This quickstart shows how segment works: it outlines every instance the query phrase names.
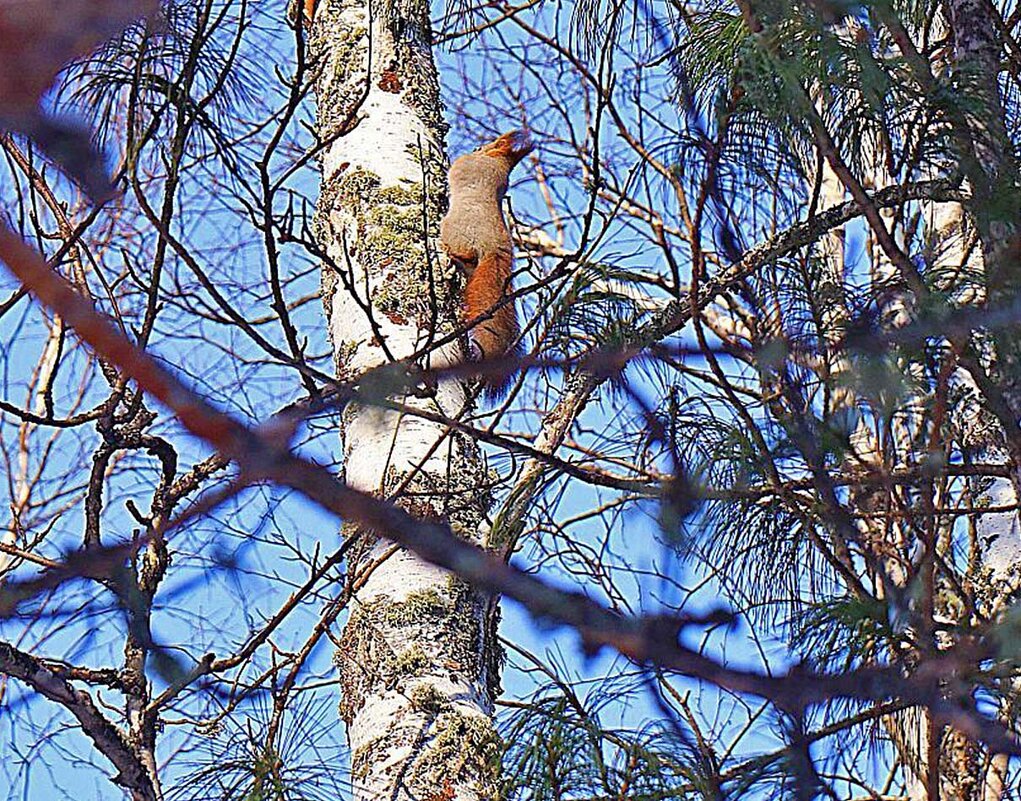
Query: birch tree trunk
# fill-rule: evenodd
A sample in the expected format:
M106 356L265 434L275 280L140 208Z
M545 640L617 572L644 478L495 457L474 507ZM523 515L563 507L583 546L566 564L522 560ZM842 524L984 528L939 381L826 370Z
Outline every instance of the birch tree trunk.
M324 253L323 298L338 375L344 380L417 352L455 328L459 303L457 278L435 250L435 236L445 200L444 132L426 0L333 0L319 3L308 47L317 77L318 135L324 144L316 236ZM342 689L340 715L347 725L355 799L479 799L493 795L498 740L490 717L499 679L491 602L458 579L365 532L344 531L360 543L349 560L348 590L354 594L353 610L336 654ZM366 402L347 406L342 417L344 479L352 486L385 496L419 517L444 520L465 536L482 542L488 498L485 468L474 442L436 423ZM359 385L365 393L454 418L464 411L467 396L461 383L442 379L432 392L405 386L397 379ZM437 368L460 356L457 345L434 349L423 365Z
M937 290L947 293L955 305L985 305L986 295L979 283L987 262L1000 261L1017 219L1015 205L997 200L1004 195L1012 198L1015 170L1003 122L1003 108L996 90L1000 45L990 9L967 0L954 0L946 6L949 17L935 22L955 44L951 59L978 113L966 120L971 134L961 139L974 142L971 183L980 187L970 208L980 236L980 246L960 204L921 202L926 239L934 244L930 268L941 278ZM984 761L976 746L956 731L935 726L924 709L910 707L884 720L905 770L906 792L912 798L1000 801L1006 760L999 754ZM972 581L983 585L983 612L995 615L1018 586L1016 566L1021 545L1016 511L979 514L973 520L977 550ZM952 403L949 413L952 428L971 459L982 464L1011 464L1002 429L982 403L981 394L967 371L958 367L949 374ZM915 468L929 456L925 444L930 438L925 413L926 397L909 392L893 419L884 455L888 468ZM915 316L911 296L904 291L884 289L898 286L898 271L871 236L869 250L873 283L884 328L900 328ZM916 536L899 522L863 517L859 522L864 542L873 543L907 561L880 559L889 586L903 593L907 576L902 566L915 558L904 549ZM1017 503L1016 483L1003 477L972 482L975 505L1005 508ZM887 160L879 142L862 142L864 184L876 189L895 183L885 168ZM999 332L983 367L995 367L995 358L1002 353L1001 375L1007 388L1016 372L1016 331ZM826 285L842 285L842 241L831 235L819 242ZM880 455L866 428L856 431L850 440L857 461L870 464ZM823 168L819 199L824 208L838 201L843 187ZM852 506L864 510L872 509L882 492L852 492ZM913 386L925 387L923 364L909 361L901 365ZM824 320L826 330L839 330L840 322L836 294L824 293L833 306ZM1001 293L1000 304L1015 298L1016 280L997 279L994 286L1010 285L1010 291ZM834 392L834 409L854 402L847 389ZM887 230L896 232L894 212L881 211ZM839 359L830 364L831 376L837 376L842 368ZM933 612L943 620L953 615L942 606ZM935 539L942 543L950 531L939 530ZM929 782L928 772L938 766L936 781ZM1008 389L1008 403L1017 396Z
M1004 109L999 93L999 74L1003 44L995 7L972 0L951 0L946 6L952 33L954 61L972 105L968 121L980 173L973 178L971 212L982 242L981 251L969 254L985 278L988 296L975 299L998 308L1015 301L1019 285L1016 257L1010 253L1021 219L1017 195L1018 173L1005 123ZM975 523L981 581L988 586L988 613L998 614L1016 594L1019 583L1018 560L1021 555L1021 538L1017 512L983 514ZM978 413L968 413L976 392L964 393L958 414L966 420L975 420L978 432L992 430L993 436L977 436L977 458L1010 463L1012 457L1004 440L1017 441L1017 424L1021 414L1021 393L1018 389L1018 370L1021 364L1016 328L1008 326L995 329L993 363L1012 419L999 431ZM951 751L947 770L960 773L963 769L974 768L973 798L997 801L1003 796L1006 757L993 753L980 769L973 756L974 748L962 738ZM993 505L1016 505L1021 482L1015 453L1012 480L998 479L979 489L981 500ZM953 219L936 222L953 225Z
M959 203L921 203L928 240L936 246L931 262L936 274L950 277L939 289L948 293L955 305L1003 305L1016 297L1017 278L1004 279L1004 250L1017 229L1016 172L1004 123L1004 111L998 92L999 55L1002 48L992 6L965 0L952 0L945 7L946 19L937 18L936 25L945 26L953 45L951 61L972 109L966 120L974 152L963 157L972 197L970 222ZM928 768L925 753L930 738L939 737L939 797L946 799L1000 801L1006 765L1005 757L994 753L984 758L975 745L957 731L933 729L929 715L915 708L902 714L899 738L894 736L902 760L916 780L909 793L924 795ZM983 613L994 617L1017 591L1021 539L1016 511L990 512L974 517L974 567L969 579L977 586ZM1004 438L1011 437L983 405L980 390L969 372L958 367L950 376L952 405L949 411L950 423L969 458L979 463L1011 465L1012 459ZM1006 401L1016 421L1019 406L1016 379L1018 361L1016 332L1009 327L994 332L981 356L983 368L998 374ZM1014 465L1015 479L995 478L971 482L975 506L1009 508L1017 503L1019 483ZM938 614L946 616L949 610L937 609Z

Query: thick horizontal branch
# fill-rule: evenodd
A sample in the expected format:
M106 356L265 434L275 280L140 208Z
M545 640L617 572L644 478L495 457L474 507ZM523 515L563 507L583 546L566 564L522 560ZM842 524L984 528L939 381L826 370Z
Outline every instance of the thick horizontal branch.
M135 552L137 545L133 543L109 548L90 548L69 554L60 561L43 560L45 569L37 575L21 581L8 581L0 586L0 620L13 617L21 604L44 593L52 590L67 582L85 578L109 584L116 581L126 559ZM31 558L5 545L0 551L14 554L23 558ZM32 559L39 565L40 560Z
M869 487L898 486L910 486L933 480L933 471L923 466L886 471L875 469L866 471L850 469L830 479L834 486ZM780 495L785 492L813 488L812 478L799 478L784 481L778 486L763 484L727 487L695 486L696 498L708 500L758 500ZM1010 478L1012 474L1010 465L993 463L946 464L938 469L938 475L952 477L991 477ZM975 509L980 512L988 509Z

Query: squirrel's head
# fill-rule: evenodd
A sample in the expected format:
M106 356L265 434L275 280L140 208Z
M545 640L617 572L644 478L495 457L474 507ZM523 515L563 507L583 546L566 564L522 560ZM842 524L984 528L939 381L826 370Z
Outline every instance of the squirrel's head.
M503 134L495 140L480 147L476 152L490 157L506 160L509 164L508 172L521 161L521 159L533 150L534 146L526 130L516 130Z

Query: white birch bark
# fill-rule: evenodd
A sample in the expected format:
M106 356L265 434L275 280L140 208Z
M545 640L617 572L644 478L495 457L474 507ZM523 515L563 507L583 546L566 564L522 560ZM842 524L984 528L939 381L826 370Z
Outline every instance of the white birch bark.
M936 289L946 293L956 306L985 305L985 289L986 257L1000 245L981 241L962 204L922 202L921 207ZM1016 510L976 515L973 520L977 552L974 556L976 573L969 578L976 591L976 600L984 614L996 614L1005 600L1014 596L1019 585L1018 563L1021 558L1021 528ZM984 400L970 373L958 367L951 373L949 419L956 438L970 459L978 463L1010 465L1011 460L1000 424L985 407ZM958 733L948 729L940 744L940 798L997 801L1003 793L1004 757L995 754L986 765L972 743ZM908 769L908 793L913 797L925 797L925 749L931 735L929 715L918 709L903 712L892 732L902 761ZM954 28L938 17L935 25L955 40L955 60L969 59L974 51L990 50L989 32L973 37L967 29L991 22L985 14L977 14L969 0L956 0L947 5ZM1004 168L997 160L997 126L1003 113L995 94L995 79L991 77L993 90L980 93L989 103L987 129L975 135L976 154L991 177L982 184L996 185L994 178ZM985 478L971 482L974 506L1009 507L1018 504L1017 481L1006 478ZM995 352L990 341L982 365L995 375ZM986 227L987 235L996 225Z
M328 257L323 274L324 303L339 376L350 379L393 359L405 358L455 327L458 304L456 279L433 245L445 193L442 122L426 0L333 0L319 3L309 43L317 74L318 133L324 144L317 236ZM491 604L463 582L366 532L344 532L364 540L359 553L348 560L355 602L336 655L342 690L341 710L351 748L352 778L355 799L435 799L472 801L492 795L497 740L490 715L498 683ZM342 419L344 478L351 486L386 496L417 516L447 520L455 531L478 542L485 532L486 473L475 444L437 424L364 403L348 405ZM362 389L449 416L457 416L467 403L463 385L441 380L433 397L415 397L396 382ZM429 365L441 366L459 355L454 345L433 351Z
M997 58L988 51L998 51L991 14L996 12L966 0L955 0L947 5L952 20L956 61L963 62L973 60L983 67L991 82L980 95L987 105L986 114L980 114L970 121L978 129L974 138L978 159L989 176L988 185L998 185L997 176L1014 173L1011 157L1001 149L1006 136L1003 124L1003 109L997 94L995 77L998 67L982 63ZM979 221L982 228L988 226L983 240L959 203L935 204L928 213L928 220L933 239L941 249L939 256L943 268L960 277L955 289L954 301L959 305L985 305L988 299L984 288L987 258L997 259L1009 234L998 221ZM988 612L996 612L1001 600L995 597L1014 593L1021 585L1021 525L1016 511L988 513L975 518L981 575L990 586ZM974 461L993 464L1010 464L1011 460L1000 426L982 406L980 393L971 377L965 374L958 381L959 399L954 409L955 421ZM1021 479L1014 464L1015 477L988 479L976 487L976 505L1005 506L1018 504ZM1015 410L1019 406L1009 379L1004 384L1008 401ZM995 375L995 356L990 350L983 365ZM1006 353L1007 373L1016 359L1012 353Z
M984 266L982 249L968 233L963 208L958 204L922 202L926 237L934 245L929 268L940 278L938 290L950 292L959 306L984 302L979 285ZM930 428L926 397L909 392L891 422L892 439L880 448L868 426L857 425L850 440L856 457L865 462L885 462L894 468L911 467L928 456L923 450ZM995 420L986 411L971 376L960 367L951 374L952 398L951 418L967 452L977 462L1007 464L1010 460ZM1017 512L992 513L976 516L979 570L991 589L986 598L992 602L1017 584L1016 567L1021 559ZM927 711L913 707L887 719L887 727L906 771L904 777L909 798L925 798L926 752L932 730ZM899 272L869 233L871 282L879 300L882 327L897 329L911 322L915 313L911 294L900 288ZM982 784L973 748L955 732L946 732L942 741L940 792L941 798L977 798ZM903 521L862 518L859 523L864 541L876 543L880 553L900 554L899 558L879 560L890 588L904 588L914 534L904 529ZM1018 501L1014 483L1008 479L989 479L974 487L976 505L1007 506ZM876 191L892 183L879 142L862 142L864 160L873 166L864 175L865 184ZM843 242L831 237L820 242L827 282L842 281ZM985 780L985 801L997 799L996 786L1002 785L1002 759L995 759ZM823 205L831 205L843 190L835 178L824 173L820 196ZM902 365L910 382L924 386L925 365L912 361ZM834 410L854 403L852 392L846 390L833 392ZM852 504L871 510L876 506L868 491L853 495ZM846 367L838 357L830 362L831 376L836 379ZM892 209L880 212L889 231L894 231L895 219ZM833 303L827 323L839 325L840 305Z

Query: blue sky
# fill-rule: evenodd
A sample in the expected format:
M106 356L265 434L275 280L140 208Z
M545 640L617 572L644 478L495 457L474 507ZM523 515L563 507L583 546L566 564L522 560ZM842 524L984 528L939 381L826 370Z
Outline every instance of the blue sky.
M304 563L319 545L325 554L337 541L339 522L301 499L273 488L248 489L234 502L173 537L174 567L158 598L154 635L185 667L209 649L220 654L273 611L305 574ZM0 720L0 751L8 757L0 771L0 782L13 781L9 795L33 801L65 797L80 801L121 797L107 779L110 767L52 704L25 701L21 686L9 682ZM572 535L596 549L610 543L606 563L618 569L640 611L653 612L685 603L687 609L704 609L721 603L720 588L662 543L657 523L647 508L637 508L618 520L608 540L600 522L571 528ZM238 367L228 350L244 352L248 343L229 331L221 349L202 339L203 329L173 331L174 315L167 315L168 329L161 330L153 349L222 406L255 419L278 406L281 393L294 394L296 383L286 371L258 362ZM117 664L123 628L122 614L107 599L91 600L94 585L84 583L62 600L59 615L47 604L47 615L27 628L0 624L0 635L16 641L24 648L94 665ZM516 126L533 114L541 126L550 126L550 111L539 106L545 88L533 73L514 69L512 58L495 65L479 57L437 50L444 87L483 85L489 90L467 109L502 130ZM252 278L247 269L249 230L219 201L207 175L181 192L188 209L187 236L202 248L222 239L228 260L222 266L225 280L240 287ZM516 604L505 601L502 636L536 654L547 654L578 680L593 681L624 671L623 661L608 651L586 658L573 632L538 625ZM152 485L155 475L151 461L136 459L111 481L104 525L114 536L128 537L135 524L122 501ZM4 354L4 388L13 400L37 352L40 334L36 308L25 303L16 322L9 314L0 325L18 327L15 349ZM161 739L161 759L168 760L167 785L171 786L200 740L174 716ZM682 689L691 689L710 722L732 732L745 723L743 708L712 690L678 682ZM733 662L761 668L760 652L748 641L746 625L709 637L706 648ZM637 727L660 713L648 694L639 691L605 712L607 724ZM306 683L324 682L314 695L333 711L337 700L331 665L332 646L323 640L309 662ZM605 239L600 256L637 267L662 268L645 264L639 237L619 226ZM283 651L300 646L322 605L321 597L300 608L274 641ZM526 220L544 221L548 212L524 175L512 193L515 211ZM456 115L464 92L448 95L448 117L454 126L448 142L453 156L479 143L479 130L463 130ZM536 690L536 679L512 656L503 680L506 698L522 698ZM81 540L78 511L63 519L48 543L49 556L74 547ZM320 431L336 422L312 421L318 435L305 443L303 452L327 462L335 460L339 440ZM575 176L549 169L553 192L567 205L582 205L584 195ZM561 500L556 513L565 520L597 502L595 491L573 489ZM318 302L306 304L295 316L305 333L320 330L315 344L326 350ZM583 419L592 430L605 429L614 405L594 403ZM765 722L746 742L745 748L770 748L778 742ZM520 36L507 30L487 40L511 51L527 46ZM577 587L560 564L547 561L542 573L551 581ZM788 657L779 643L763 642L772 669L785 665ZM323 746L331 755L344 744L342 726L336 721ZM314 198L314 174L308 171L295 179L295 188ZM198 459L207 449L192 442L182 446L182 464ZM319 278L313 270L295 285L294 293L314 292ZM261 4L260 19L271 36L269 24L281 4ZM560 155L539 140L539 161L554 166ZM170 264L171 280L187 285L187 272L177 263ZM91 428L73 446L86 452L96 441ZM516 560L523 567L534 563L534 546L526 546ZM513 417L514 426L534 429L538 415ZM641 369L630 372L635 390L642 393L646 379ZM287 63L287 42L283 38L274 43L281 63ZM654 579L657 571L672 576L677 586ZM163 677L152 675L156 693L165 685ZM56 458L71 460L78 454L57 452ZM567 224L567 245L578 231ZM59 732L41 743L40 732ZM688 597L679 587L700 589ZM506 470L506 462L496 457L493 464ZM174 432L175 444L188 441Z

